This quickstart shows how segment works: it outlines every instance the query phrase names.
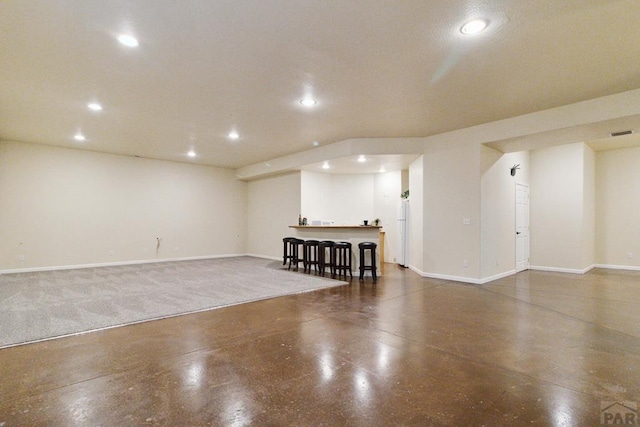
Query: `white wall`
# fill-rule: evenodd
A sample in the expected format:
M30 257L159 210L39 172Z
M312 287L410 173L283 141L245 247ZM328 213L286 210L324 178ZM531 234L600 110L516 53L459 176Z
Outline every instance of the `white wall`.
M374 203L374 174L328 174L306 171L302 171L302 182L301 186L302 198L302 215L308 218L310 224L312 220L334 220L336 225L350 225L361 224L366 219L371 221L375 218Z
M473 143L458 143L453 142L445 144L425 146L424 163L424 214L423 218L424 234L424 272L434 277L479 279L480 275L480 156L481 145ZM469 219L470 225L462 224L465 218ZM411 186L415 185L411 177ZM464 266L465 259L468 266Z
M516 183L529 185L529 152L521 152L504 154L487 147L482 147L481 208L481 277L484 279L515 271L515 199ZM521 165L514 178L510 174L510 168L517 164Z
M244 253L246 244L246 183L237 181L232 170L37 145L5 141L0 144L0 270L4 270L208 256ZM156 252L157 236L163 240ZM22 254L24 261L18 261Z
M596 231L597 263L608 266L625 267L636 269L640 269L640 221L638 221L640 209L640 148L629 148L596 153L596 164L597 190Z
M409 177L409 171L407 170L402 170L401 173L401 193L402 193L410 188Z
M333 182L330 174L319 173L306 171L300 171L300 188L301 196L300 212L298 213L307 218L310 224L312 220L340 220L334 217L334 201L332 193L333 189Z
M587 152L591 149L582 143L575 143L531 151L531 268L556 269L563 271L583 272L594 264L592 243L594 226L593 215L588 212L594 201L591 194L593 181L584 179L594 174L587 169L594 167L591 161L586 161L592 156Z
M397 205L400 200L401 186L401 171L371 174L331 174L305 171L301 171L301 209L302 215L308 218L309 224L313 220L334 220L336 225L352 225L361 224L366 219L372 225L375 218L379 218L386 234L385 247L385 262L392 262L397 255Z
M411 269L421 274L424 272L424 252L425 242L424 238L425 234L423 222L425 209L424 188L424 156L421 156L412 163L409 168L409 188L410 194L409 198L408 229L409 249L408 260L408 264Z
M295 230L288 227L297 224L301 203L301 176L300 171L288 174L248 182L248 196L247 253L264 257L281 259L283 250L282 238L296 235Z
M374 208L374 219L379 218L385 234L385 262L393 262L397 256L398 244L398 224L397 220L398 206L400 201L401 187L401 171L390 172L374 174L374 192L373 196Z
M582 266L587 267L592 267L596 261L596 240L595 236L596 230L596 156L594 151L588 145L583 144L584 167L583 168L583 218L582 243Z

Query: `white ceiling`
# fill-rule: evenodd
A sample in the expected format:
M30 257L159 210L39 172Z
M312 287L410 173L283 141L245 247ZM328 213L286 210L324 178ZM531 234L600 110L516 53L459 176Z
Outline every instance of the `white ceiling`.
M412 137L427 136L634 89L640 88L640 24L640 0L555 0L551 1L455 0L224 0L154 1L80 0L0 0L0 138L4 139L235 168L311 149L313 140L322 146L351 138ZM458 29L465 21L482 16L491 22L485 32L475 37L463 36ZM133 49L120 45L115 38L124 31L138 37L141 46ZM319 101L313 109L302 106L299 102L307 93ZM91 101L100 101L105 110L95 113L85 107ZM88 137L84 143L72 139L78 130ZM231 129L240 133L237 142L226 138ZM192 148L198 154L192 160L185 154Z
M362 156L358 155L348 156L326 161L318 162L303 166L301 169L307 171L337 174L368 174L379 173L403 170L408 170L411 163L419 157L419 153L410 155L370 155ZM361 156L364 161L359 161Z

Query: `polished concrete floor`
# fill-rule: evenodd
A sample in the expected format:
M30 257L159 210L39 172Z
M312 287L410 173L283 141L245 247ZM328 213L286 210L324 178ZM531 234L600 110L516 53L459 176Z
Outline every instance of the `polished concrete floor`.
M0 426L133 426L156 425L185 426L212 425L325 426L450 425L538 425L599 426L603 402L640 402L640 272L597 270L581 275L529 271L481 286L421 278L410 271L387 264L386 275L374 286L368 278L363 285L355 278L350 285L92 333L0 350Z

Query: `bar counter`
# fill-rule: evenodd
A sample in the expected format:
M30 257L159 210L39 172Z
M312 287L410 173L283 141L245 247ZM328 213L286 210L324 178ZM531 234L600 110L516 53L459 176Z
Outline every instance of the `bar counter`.
M376 253L376 259L377 275L381 276L381 255L380 233L383 226L365 225L305 225L301 226L297 225L293 225L288 227L296 230L297 237L306 240L312 239L322 241L322 240L343 241L348 242L352 244L352 268L353 276L357 278L359 275L359 251L358 244L362 242L373 242L377 244ZM365 280L371 280L371 271L365 272Z

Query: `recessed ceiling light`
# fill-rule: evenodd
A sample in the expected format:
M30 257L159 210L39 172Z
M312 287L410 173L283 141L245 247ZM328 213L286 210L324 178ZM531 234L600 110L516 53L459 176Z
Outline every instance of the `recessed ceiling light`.
M192 148L187 154L189 157L194 158L196 155L195 151Z
M463 25L460 30L462 34L468 35L472 35L477 34L484 30L488 25L488 21L484 19L475 19L468 22Z
M324 163L323 161L322 169L329 169L330 167L329 163L326 160Z
M385 173L386 171L384 167L381 167L379 172L381 173Z
M233 131L228 134L228 136L229 138L235 140L239 138L239 134L235 131Z
M100 104L96 103L89 103L87 106L90 110L95 111L101 111L103 108Z
M74 135L74 139L77 141L86 141L86 137L82 134L79 132Z
M300 102L303 106L310 107L314 106L318 103L317 102L315 99L309 98L305 98L300 101Z
M357 160L359 162L366 162L366 157L364 155L360 155Z
M321 144L317 141L313 141L312 144L312 145L316 147L320 145Z
M127 34L123 34L118 37L118 41L123 45L129 47L137 47L139 46L139 42L136 38L132 36Z

